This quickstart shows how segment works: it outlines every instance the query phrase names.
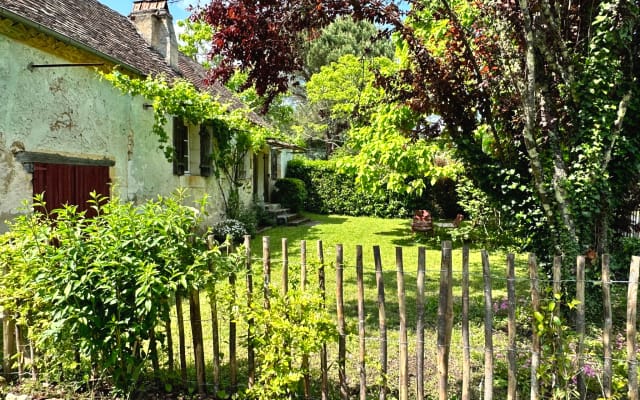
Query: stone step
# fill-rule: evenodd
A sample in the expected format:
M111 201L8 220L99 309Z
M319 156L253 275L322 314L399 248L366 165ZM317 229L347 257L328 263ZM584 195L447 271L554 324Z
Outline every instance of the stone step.
M265 210L269 212L272 212L273 210L277 210L282 208L280 204L276 203L265 203L264 206Z
M288 214L289 212L289 208L279 208L275 209L266 209L266 211L270 214L274 214L278 215L283 214Z
M296 213L280 213L276 215L276 220L277 224L281 224L288 225L290 220L291 220L298 216L298 214Z
M288 223L289 226L298 226L310 221L310 219L303 216L298 215L298 216L294 218L289 220Z

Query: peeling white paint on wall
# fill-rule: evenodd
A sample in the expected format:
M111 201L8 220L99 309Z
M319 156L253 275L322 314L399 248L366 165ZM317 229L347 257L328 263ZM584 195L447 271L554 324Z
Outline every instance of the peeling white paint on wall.
M49 153L82 158L111 160L115 162L110 174L113 179L112 191L122 199L136 202L162 195L166 196L180 186L191 188L193 197L197 198L207 193L209 197L209 223L220 219L224 208L215 177L185 176L174 176L172 166L159 148L158 139L152 133L153 111L142 106L149 100L123 95L108 82L100 80L96 71L89 67L27 69L29 63L46 64L64 63L68 61L11 39L0 34L0 54L10 54L12 57L0 57L0 90L4 100L0 107L0 232L7 230L4 221L17 215L23 201L31 199L32 193L31 175L15 158L10 145L20 143L23 151ZM251 173L240 197L248 204L252 200ZM171 138L171 125L167 129Z
M16 162L10 146L7 146L6 139L6 135L0 130L0 233L6 230L5 220L9 219L18 214L25 200L29 201L32 192L31 175L27 173L21 164ZM21 145L16 142L13 147L17 150Z

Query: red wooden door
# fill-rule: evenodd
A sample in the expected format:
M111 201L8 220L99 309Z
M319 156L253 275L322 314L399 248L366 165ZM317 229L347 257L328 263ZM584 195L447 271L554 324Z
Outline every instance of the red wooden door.
M65 204L77 205L80 211L87 210L87 216L96 215L87 202L90 198L90 193L94 191L103 196L109 197L109 167L104 166L71 165L61 164L34 163L33 182L33 194L44 193L44 200L49 211L59 208Z

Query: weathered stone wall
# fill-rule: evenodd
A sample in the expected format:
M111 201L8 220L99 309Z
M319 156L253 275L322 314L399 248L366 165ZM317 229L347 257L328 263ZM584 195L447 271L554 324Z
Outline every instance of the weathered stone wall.
M19 212L23 202L30 199L32 191L31 174L27 173L20 163L16 163L11 146L6 143L6 136L0 128L0 232L3 232L6 228L4 221L14 216ZM13 143L13 150L19 150L22 145L18 142Z
M115 182L126 194L128 173L127 158L127 143L128 133L138 130L143 126L149 124L150 118L145 119L131 113L133 102L120 96L107 82L100 81L96 72L90 67L42 68L30 69L29 64L50 64L69 63L66 59L53 56L49 53L0 35L0 53L10 57L0 57L0 93L4 94L0 115L0 158L3 167L0 176L0 230L4 230L4 220L15 215L22 202L32 197L31 175L15 159L15 154L21 151L51 153L74 157L89 158L105 158L115 161L112 173Z
M210 197L209 222L220 218L223 205L215 179L196 176L173 176L171 163L166 160L157 139L152 133L153 111L144 107L145 99L123 95L108 82L100 80L97 72L92 67L28 68L29 64L45 64L68 63L68 57L56 57L56 42L46 37L47 44L38 46L3 35L0 29L0 174L0 232L6 230L5 220L16 215L22 202L32 197L31 174L14 158L18 151L53 153L72 157L108 159L116 163L111 169L113 184L112 192L124 200L140 201L159 195L168 195L179 186L192 187L194 197L200 197L206 192ZM251 189L249 185L244 195L244 199L250 197ZM82 58L82 52L78 51L73 62ZM68 53L69 45L60 44Z
M290 161L295 157L295 153L292 150L288 149L282 149L280 153L280 160L279 158L280 166L279 171L281 171L280 174L279 178L282 178L286 176L287 165L289 161Z

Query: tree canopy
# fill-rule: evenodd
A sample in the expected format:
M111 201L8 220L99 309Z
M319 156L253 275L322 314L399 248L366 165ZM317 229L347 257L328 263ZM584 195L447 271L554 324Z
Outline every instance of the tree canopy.
M393 77L382 77L376 82L394 102L400 102L422 116L437 114L446 127L434 133L450 141L470 177L520 229L514 233L531 237L535 247L558 254L576 255L590 249L607 251L612 227L625 225L625 212L637 205L640 138L636 133L640 126L639 97L640 12L636 1L620 0L585 2L532 0L474 2L463 0L414 0L406 17L393 2L377 0L353 1L295 1L273 0L256 4L247 0L213 0L201 16L215 28L211 54L223 57L213 76L225 78L237 66L248 72L248 82L268 97L287 89L288 77L303 68L302 50L305 40L343 14L374 22L395 32L397 53L403 56L402 69ZM407 137L421 137L435 132L415 133L425 128L425 124L415 124Z
M365 57L370 58L381 57L394 58L394 47L391 41L380 38L380 30L373 24L367 21L355 21L350 17L340 17L321 31L317 37L310 36L308 45L304 55L304 79L309 80L313 74L320 72L321 68L339 60L343 55L352 55L357 58Z
M355 20L372 20L381 19L374 16L386 5L382 0L333 0L327 1L305 0L270 0L258 2L251 0L214 0L202 9L196 12L196 17L215 28L212 38L210 56L219 57L220 61L212 71L212 79L229 79L239 67L248 73L246 87L255 86L258 94L270 100L280 93L286 92L292 76L303 70L304 64L303 50L305 42L314 37L315 33L341 16L351 15Z
M351 117L355 115L357 103L361 101L360 91L364 89L364 73L370 69L372 60L385 58L391 60L394 56L394 46L389 38L380 36L381 30L369 21L355 21L349 16L339 18L316 33L309 34L303 49L304 62L303 69L295 78L291 93L296 102L297 128L306 138L307 146L312 153L323 158L329 157L344 144L348 131L352 125ZM351 113L335 113L332 107L342 107L351 108ZM348 67L340 61L344 57L350 57L350 63ZM341 97L341 102L329 97L336 96Z

